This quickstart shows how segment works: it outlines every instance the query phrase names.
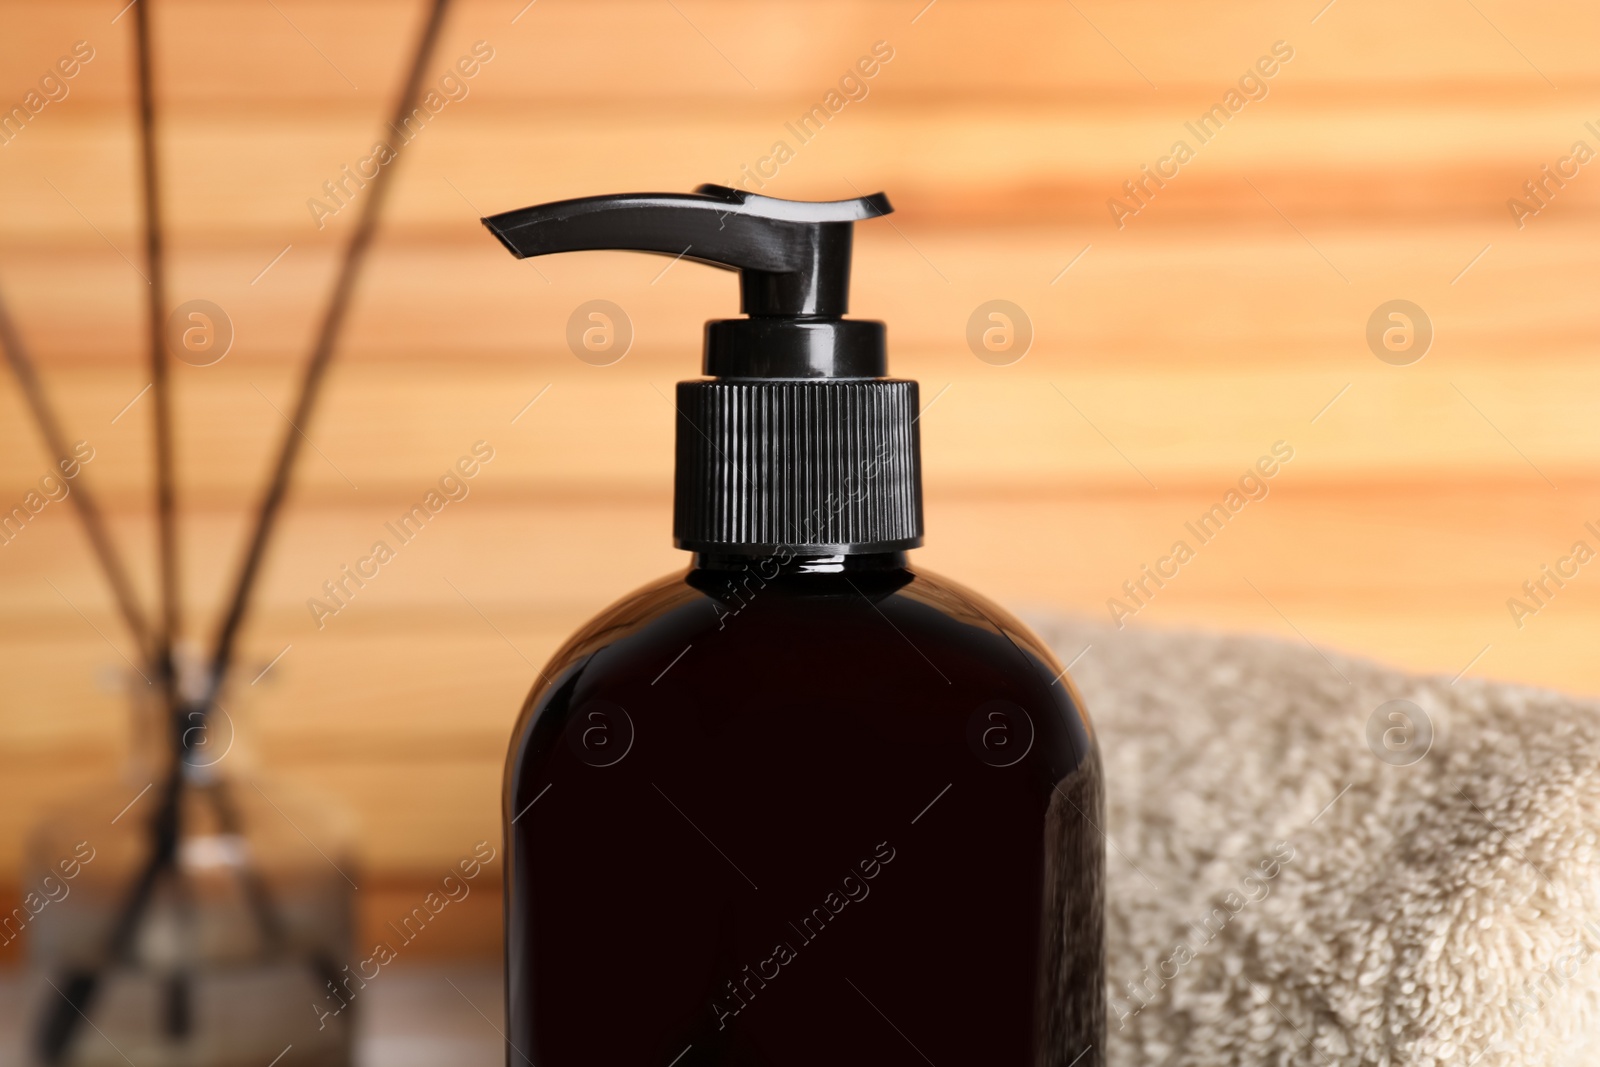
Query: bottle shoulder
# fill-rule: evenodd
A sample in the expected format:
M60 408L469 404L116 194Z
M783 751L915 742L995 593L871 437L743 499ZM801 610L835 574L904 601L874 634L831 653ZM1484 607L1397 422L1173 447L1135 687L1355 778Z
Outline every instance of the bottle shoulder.
M617 599L573 633L555 654L544 672L547 684L617 643L683 639L686 644L742 630L792 639L795 628L849 618L869 606L907 640L924 636L943 649L953 643L974 643L976 653L999 654L1004 667L1035 672L1047 682L1066 678L1056 653L1013 614L988 597L955 580L920 567L866 574L763 575L757 566L743 572L682 570L663 576Z
M517 731L524 735L545 707L558 717L585 700L603 699L626 706L644 705L794 702L863 711L890 705L920 707L927 716L999 702L1016 715L1062 722L1080 756L1093 744L1093 731L1082 700L1053 651L1007 610L962 584L920 567L870 572L764 576L760 571L686 570L656 580L619 599L578 630L555 655L529 695Z

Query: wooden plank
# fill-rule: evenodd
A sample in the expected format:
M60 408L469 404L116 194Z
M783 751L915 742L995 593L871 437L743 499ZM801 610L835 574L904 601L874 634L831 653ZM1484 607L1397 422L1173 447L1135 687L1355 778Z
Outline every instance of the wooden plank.
M1250 216L1228 229L1098 230L1056 226L1018 230L898 223L898 230L865 225L858 241L854 312L888 321L895 367L915 375L930 355L954 355L990 376L1025 374L1053 358L1072 368L1087 359L1120 367L1252 367L1283 362L1291 345L1296 366L1330 366L1365 360L1365 322L1378 303L1404 292L1437 320L1437 355L1493 364L1512 343L1525 360L1572 359L1597 339L1584 299L1598 278L1585 227L1557 217L1535 219L1521 235L1507 223L1305 225L1315 249L1258 198ZM461 218L456 241L381 241L350 322L339 363L415 361L467 375L487 360L548 374L558 368L593 381L627 375L642 363L677 379L697 372L700 322L737 312L733 277L682 263L661 276L662 258L606 253L551 257L532 265L508 258L471 218ZM179 249L175 254L174 298L205 298L222 305L235 327L235 346L215 368L185 368L181 382L229 378L238 365L297 366L321 308L334 250L293 248L256 286L250 282L284 245L260 245ZM26 252L0 264L0 278L43 367L68 373L90 364L137 366L138 276L105 244L73 252ZM979 303L998 296L1020 303L1035 321L1035 355L1013 370L995 371L971 358L964 338L968 318ZM625 307L635 327L634 347L615 368L593 369L579 363L565 348L566 320L581 303L599 296ZM104 398L108 423L133 391ZM1491 242L1495 245L1456 285L1451 282Z
M1589 399L1600 389L1600 372L1589 359L1547 356L1515 369L1446 352L1409 369L1386 366L1346 341L1340 353L1262 366L1227 366L1220 352L1199 367L1123 367L1114 356L1076 357L1055 344L1012 368L989 368L965 352L909 353L898 366L920 378L929 412L921 425L930 495L961 493L981 487L1131 490L1146 484L1185 489L1229 476L1281 439L1302 450L1297 476L1318 484L1338 484L1359 476L1382 482L1499 480L1561 483L1594 477L1600 436ZM479 443L495 457L464 484L473 502L644 494L657 498L670 487L673 432L672 380L689 372L644 364L598 370L552 352L538 371L502 365L356 364L339 370L308 433L295 500L296 513L352 509L370 516L373 531L419 498ZM179 467L186 500L203 510L240 513L254 502L264 465L286 427L292 381L282 369L242 364L180 373L179 410L192 413L181 428ZM69 427L95 451L82 477L121 509L138 508L148 492L147 402L111 425L107 418L141 389L136 374L82 368L56 379ZM51 469L12 387L0 387L0 501L9 512ZM62 531L74 522L66 505L47 504L36 528Z
M1394 102L1374 114L1368 103L1268 98L1259 112L1243 111L1207 145L1184 126L1209 105L1209 96L1155 109L1107 105L1037 104L996 115L977 101L935 106L879 101L804 144L785 127L788 111L742 109L723 116L681 107L657 115L622 107L534 116L526 106L480 104L458 115L445 112L403 151L392 216L403 226L472 230L478 215L600 188L691 188L703 181L732 182L784 140L795 153L771 182L747 187L796 198L844 198L869 185L890 190L908 220L1068 223L1116 233L1106 202L1184 139L1197 152L1130 229L1253 218L1281 223L1241 178L1248 175L1290 218L1464 218L1514 232L1506 201L1586 137L1585 116L1600 112L1600 87L1558 110L1541 101L1487 110L1473 100ZM171 118L163 131L168 152L189 162L168 178L175 239L261 243L261 265L286 244L316 247L346 240L361 190L350 180L336 202L323 187L370 153L375 122L371 117L266 116L246 124L232 114ZM46 128L41 116L35 140L7 145L9 167L0 175L7 230L20 241L69 241L113 255L104 242L132 251L137 219L131 183L100 181L100 174L128 174L132 133L120 116L91 117ZM1550 215L1595 212L1595 183L1574 179L1558 196ZM541 177L550 158L567 160L558 182ZM314 197L339 212L320 217L307 207ZM1344 149L1356 141L1364 146L1358 157Z
M263 666L288 643L296 645L272 676L304 678L290 702L315 720L327 711L368 707L376 717L394 715L395 697L476 672L504 687L499 707L513 705L562 635L605 603L687 559L667 546L667 500L570 506L552 515L537 507L482 506L441 517L321 628L305 604L376 536L368 518L356 514L292 523L269 565L246 662ZM1333 618L1367 609L1377 619L1396 609L1370 601L1376 590L1390 590L1416 612L1472 621L1489 641L1517 633L1504 603L1600 519L1582 502L1594 496L1594 484L1576 484L1565 494L1528 481L1468 486L1351 483L1342 488L1301 485L1293 462L1271 481L1269 497L1252 504L1149 609L1157 621L1193 594L1200 604L1232 603L1249 594L1240 573ZM1235 483L1220 477L1210 488L1168 492L932 495L929 502L930 543L917 559L1018 605L1047 599L1089 614L1105 614L1105 600L1162 554ZM96 689L99 668L122 666L89 624L120 640L92 572L67 566L69 547L46 563L50 542L41 539L24 548L33 578L15 576L7 594L16 611L0 661L18 679L17 693L41 708L58 689L56 678L72 678L77 704L114 699ZM341 663L403 661L390 652L414 631L433 643L449 632L468 643L444 658L470 657L471 670L412 662L368 692L359 685L318 690L318 678L338 675ZM1588 585L1577 579L1543 615L1535 632L1574 612L1572 625L1586 624ZM1452 642L1421 632L1412 647L1426 650L1429 669L1443 669L1457 650ZM1561 684L1594 689L1591 664L1561 665ZM1352 650L1387 657L1393 650L1386 639L1348 644ZM212 524L196 523L197 548L213 544ZM996 556L990 547L1001 529L1016 550ZM1323 636L1314 617L1295 621L1315 639ZM1204 619L1204 608L1180 611L1173 621ZM1534 650L1525 662L1557 667ZM47 656L33 645L61 646ZM39 576L53 574L59 594ZM29 718L18 729L45 728ZM62 593L89 618L65 605Z
M730 0L685 0L679 11L643 0L591 0L583 5L537 5L512 22L524 5L518 0L477 0L458 4L440 51L450 61L477 39L489 39L499 55L481 77L484 87L521 100L627 99L644 85L666 99L792 96L823 91L878 38L897 48L882 85L921 94L1090 93L1156 98L1195 82L1230 82L1276 39L1289 39L1300 51L1296 75L1341 85L1400 84L1415 92L1445 92L1452 81L1549 89L1492 27L1512 23L1520 45L1565 92L1595 73L1582 42L1600 27L1593 9L1544 3L1525 10L1504 0L1483 3L1484 19L1444 0L1428 0L1393 10L1346 8L1310 23L1317 8L1291 13L1265 0L1230 3L1221 11L1175 2L1081 3L1078 11L1041 0L991 0L981 5L942 4L918 17L922 4L898 0L790 0L753 7ZM161 89L174 106L311 105L383 98L415 31L421 5L413 0L278 0L277 7L184 1L162 4L154 19L163 54ZM116 102L127 94L126 23L111 28L105 1L74 0L32 9L0 47L9 92L21 92L77 38L89 38L99 51L72 99ZM1450 47L1416 48L1418 40L1449 40Z

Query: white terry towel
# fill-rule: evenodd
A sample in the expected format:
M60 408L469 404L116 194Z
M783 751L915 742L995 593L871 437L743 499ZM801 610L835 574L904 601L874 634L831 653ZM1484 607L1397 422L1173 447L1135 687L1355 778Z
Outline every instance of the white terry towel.
M1092 645L1072 669L1103 746L1107 794L1109 1061L1115 1067L1254 1065L1454 1065L1564 1067L1600 1063L1600 705L1520 686L1411 676L1309 647L1261 639L1104 628L1037 616L1031 621L1066 663Z

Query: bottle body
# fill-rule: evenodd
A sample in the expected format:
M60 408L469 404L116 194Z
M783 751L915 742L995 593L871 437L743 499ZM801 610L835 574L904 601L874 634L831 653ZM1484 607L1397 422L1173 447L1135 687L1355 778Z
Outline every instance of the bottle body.
M649 586L600 615L558 654L522 710L508 757L505 794L508 1063L556 1067L595 1062L700 1065L878 1064L918 1058L1009 1067L1099 1065L1104 1048L1102 780L1094 736L1080 701L1054 657L1009 616L977 596L889 555L785 561L700 558L689 572Z

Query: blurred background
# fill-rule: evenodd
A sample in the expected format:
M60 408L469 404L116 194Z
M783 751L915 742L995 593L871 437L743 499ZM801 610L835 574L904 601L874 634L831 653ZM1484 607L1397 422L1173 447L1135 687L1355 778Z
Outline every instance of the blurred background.
M540 665L569 631L623 592L687 562L669 543L673 381L698 374L701 321L737 313L736 277L691 263L603 252L516 263L484 232L479 216L547 200L616 191L685 191L709 181L796 199L841 199L886 190L897 213L857 227L852 313L888 322L892 372L922 382L928 545L912 557L1024 612L1059 611L1130 625L1256 631L1449 677L1467 673L1600 694L1600 571L1574 543L1600 548L1600 365L1594 361L1600 130L1599 10L1577 4L1431 0L1408 4L1035 0L734 3L716 0L459 0L424 71L445 102L397 153L389 199L268 557L227 702L229 756L243 782L267 774L349 816L357 945L370 944L483 840L499 848L499 781L510 725ZM423 21L423 4L384 0L139 0L150 5L171 305L207 300L233 341L215 362L172 364L186 638L203 649L215 627L363 190L345 176L373 154ZM3 4L0 103L8 111L76 55L65 90L0 133L0 286L83 463L148 609L157 601L132 21L121 0ZM69 505L50 500L0 547L0 902L27 894L26 841L49 812L124 779L135 652ZM499 943L498 863L405 957L459 975L458 1026L493 1059ZM53 470L13 376L0 376L0 510L11 511ZM493 454L419 537L399 548L386 530L477 445ZM382 539L399 551L342 606L324 590ZM596 299L611 302L612 347L568 343ZM369 1025L419 1026L395 991ZM1207 541L1185 527L1221 503L1231 519ZM27 934L0 946L0 975L24 965ZM1239 482L1263 458L1287 453L1269 478ZM1146 565L1176 576L1129 593ZM1162 564L1182 539L1194 558Z

